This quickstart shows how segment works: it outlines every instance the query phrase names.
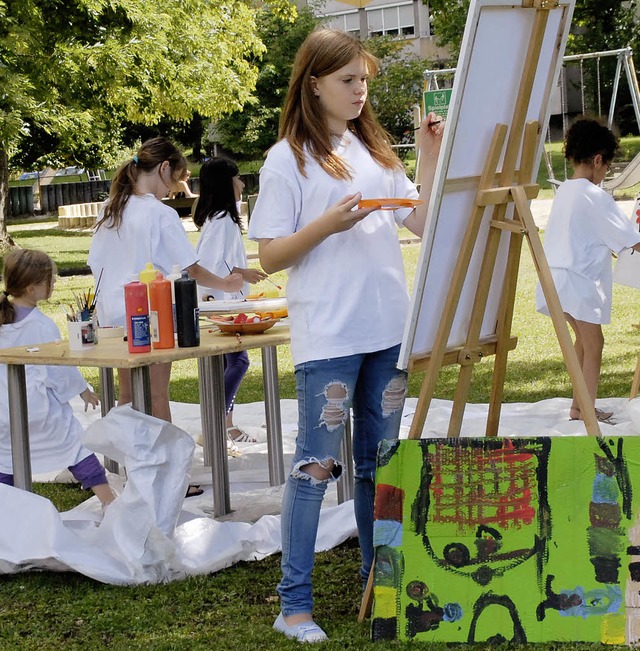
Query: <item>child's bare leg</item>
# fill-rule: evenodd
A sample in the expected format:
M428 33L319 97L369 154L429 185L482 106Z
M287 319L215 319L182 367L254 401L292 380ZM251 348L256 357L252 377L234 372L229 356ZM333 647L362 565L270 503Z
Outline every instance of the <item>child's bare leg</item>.
M581 337L583 349L584 351L582 365L583 372L588 389L594 405L596 400L600 375L604 340L601 325L580 321L576 321Z
M574 350L578 359L580 368L582 369L584 357L584 350L580 333L575 319L567 313L565 313L565 317L575 336L574 345ZM580 419L580 410L574 392L572 403L570 409L570 419Z
M171 415L169 401L169 382L171 370L171 363L151 365L149 368L152 408L152 415L163 420L171 422ZM130 403L132 399L131 374L129 369L118 369L119 387L119 392L118 405Z
M118 368L118 405L121 405L131 403L132 399L131 382L131 374L129 369Z
M150 367L150 380L152 404L152 415L163 420L170 422L172 421L169 400L169 387L171 371L171 362L167 363L154 365Z
M581 366L583 374L592 403L595 408L595 401L597 397L604 343L604 339L601 325L583 321L575 320L577 336L581 343L582 349L582 355ZM576 409L579 415L578 407L574 396L574 403L571 409Z
M98 484L100 485L93 486L92 490L101 502L104 507L108 505L115 500L115 496L110 487L109 484Z

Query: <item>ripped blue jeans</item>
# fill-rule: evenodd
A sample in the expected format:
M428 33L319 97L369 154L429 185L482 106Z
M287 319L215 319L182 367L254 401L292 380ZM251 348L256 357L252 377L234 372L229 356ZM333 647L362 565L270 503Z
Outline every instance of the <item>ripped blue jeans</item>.
M353 414L354 506L362 557L361 576L366 581L373 559L372 537L377 445L384 439L398 438L407 384L406 373L396 368L399 352L399 345L383 351L304 363L295 367L298 407L298 431L292 469L286 483L283 499L281 520L282 536L282 578L278 586L282 611L285 616L313 611L311 577L314 564L314 551L321 506L328 483L338 479L342 471L339 455L347 415L351 407ZM329 480L319 480L305 472L305 466L313 462L332 470Z

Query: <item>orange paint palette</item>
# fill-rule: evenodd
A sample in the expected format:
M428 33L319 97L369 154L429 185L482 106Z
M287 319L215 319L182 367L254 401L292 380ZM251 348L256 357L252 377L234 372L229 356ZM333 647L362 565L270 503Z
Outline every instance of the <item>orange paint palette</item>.
M367 208L373 208L379 210L394 210L400 208L412 208L423 203L423 201L404 198L377 198L375 199L363 199L358 204L358 209Z

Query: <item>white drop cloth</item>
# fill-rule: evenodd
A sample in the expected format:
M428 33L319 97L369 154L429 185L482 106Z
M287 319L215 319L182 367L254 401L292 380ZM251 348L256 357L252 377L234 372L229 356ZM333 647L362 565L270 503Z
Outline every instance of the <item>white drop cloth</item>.
M111 474L110 481L120 495L103 516L96 496L68 512L60 514L47 499L15 488L0 486L0 574L36 569L73 570L107 583L120 584L153 583L214 572L242 560L257 560L280 550L279 512L282 487L269 487L263 403L235 405L235 422L259 441L254 444L239 444L241 456L229 459L232 514L217 520L212 519L211 469L203 467L201 447L192 442L200 433L199 405L172 403L174 426L122 407L112 411L106 419L100 419L99 412L84 413L81 399L73 402L75 414L87 428L86 446L127 466L127 481L123 489L120 477ZM562 436L586 435L582 422L568 420L569 399L557 398L530 404L503 404L499 434L506 436L558 435ZM327 492L316 545L318 551L332 548L357 533L351 500L338 506L335 484ZM640 401L619 398L598 401L599 408L614 411L618 425L601 425L603 435L640 434ZM433 400L422 437L443 436L447 429L452 404L447 401ZM290 463L295 438L297 409L295 400L281 401L285 469ZM483 436L488 406L469 404L465 412L462 436ZM417 400L407 399L400 438L406 438ZM206 490L202 496L182 500L190 477L191 483L199 484ZM67 470L58 475L38 476L35 480L62 481L70 479Z

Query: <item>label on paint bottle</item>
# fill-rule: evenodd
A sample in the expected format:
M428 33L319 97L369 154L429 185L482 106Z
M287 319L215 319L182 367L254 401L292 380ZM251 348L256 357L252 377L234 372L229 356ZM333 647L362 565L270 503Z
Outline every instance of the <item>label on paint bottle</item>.
M158 312L151 310L149 314L150 334L152 343L158 343L160 339L159 328Z
M151 344L149 319L148 315L134 315L130 317L133 337L132 345L136 347L144 346L148 346Z

